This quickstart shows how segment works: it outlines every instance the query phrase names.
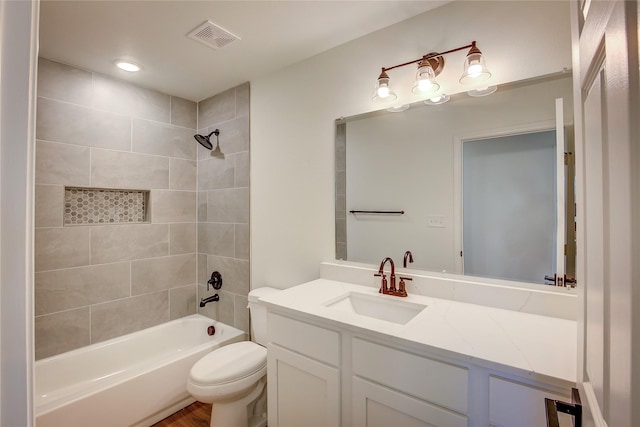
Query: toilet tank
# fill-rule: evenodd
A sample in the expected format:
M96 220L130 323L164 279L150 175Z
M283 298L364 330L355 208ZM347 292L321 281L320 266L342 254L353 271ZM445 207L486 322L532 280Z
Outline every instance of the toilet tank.
M268 287L262 287L251 290L248 295L248 305L251 317L251 333L253 341L265 347L267 343L267 332L266 328L267 322L267 308L259 300L260 298L281 290L269 287Z

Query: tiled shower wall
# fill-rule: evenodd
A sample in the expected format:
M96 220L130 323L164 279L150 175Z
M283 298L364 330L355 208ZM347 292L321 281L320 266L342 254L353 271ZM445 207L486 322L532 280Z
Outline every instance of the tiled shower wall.
M249 273L249 84L246 83L200 102L198 106L198 133L205 135L216 129L220 130L219 140L222 156L198 146L198 297L202 298L216 293L220 294L220 301L199 309L201 313L217 319L245 331L249 331L249 314L247 308L247 295L250 288ZM222 273L223 285L221 290L206 290L206 283L214 270ZM211 140L215 148L216 138L213 134Z
M36 159L36 204L35 208L36 244L35 265L36 359L46 357L108 339L194 313L198 310L196 300L214 293L206 291L205 283L213 270L221 271L224 281L220 301L200 309L201 313L248 331L249 323L246 297L249 289L249 83L242 85L206 100L198 104L79 69L42 59L39 63ZM63 226L64 187L78 187L150 190L150 213L147 224L79 225ZM202 134L219 127L222 156L216 157L195 142L193 135L199 126Z
M197 144L193 138L197 124L197 103L132 85L94 73L42 59L39 63L36 158L35 249L35 323L36 359L42 358L148 327L196 312ZM63 226L64 186L150 190L150 222L143 224L83 225Z

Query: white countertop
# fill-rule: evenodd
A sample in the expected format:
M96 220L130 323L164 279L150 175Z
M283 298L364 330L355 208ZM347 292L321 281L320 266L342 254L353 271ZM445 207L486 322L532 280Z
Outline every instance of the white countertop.
M576 321L567 320L418 295L410 295L405 298L379 294L377 288L324 279L318 279L260 298L271 309L316 318L352 330L362 330L379 336L384 335L399 343L420 347L432 352L492 369L498 369L522 376L535 377L540 375L550 378L574 383L576 378ZM350 292L357 292L392 300L399 300L428 305L425 309L404 325L368 317L325 306Z

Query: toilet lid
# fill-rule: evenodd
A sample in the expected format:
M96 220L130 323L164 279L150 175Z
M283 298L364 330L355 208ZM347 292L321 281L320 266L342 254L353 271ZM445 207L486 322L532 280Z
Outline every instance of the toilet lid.
M251 341L244 341L227 345L213 351L198 361L192 368L190 372L191 380L196 383L205 384L209 385L227 383L250 375L266 366L267 354L267 349Z

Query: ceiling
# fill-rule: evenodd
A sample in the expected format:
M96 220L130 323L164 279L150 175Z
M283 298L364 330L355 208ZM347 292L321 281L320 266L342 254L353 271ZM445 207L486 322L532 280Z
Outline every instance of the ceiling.
M377 1L361 0L339 1L65 1L42 0L40 7L40 57L105 74L172 95L195 101L200 101L237 85L275 71L367 34L437 7L450 1L397 1L393 0ZM208 20L242 38L217 51L189 38L187 34ZM113 61L123 58L134 60L144 68L134 75L117 69Z

